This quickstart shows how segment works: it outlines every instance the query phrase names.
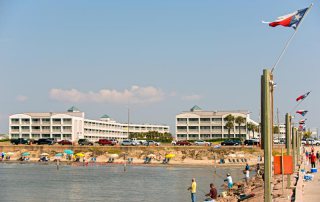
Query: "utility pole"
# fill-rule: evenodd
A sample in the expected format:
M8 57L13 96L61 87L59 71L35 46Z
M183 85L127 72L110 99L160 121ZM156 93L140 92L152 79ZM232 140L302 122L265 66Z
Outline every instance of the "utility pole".
M277 107L277 119L278 133L278 140L280 144L280 129L279 116L279 111Z
M286 131L286 143L287 155L289 156L291 153L290 149L291 147L291 116L287 113L285 117ZM291 186L291 176L289 173L287 176L287 188L289 189Z
M297 142L296 144L297 138L297 134L296 136L297 131L295 127L293 127L292 130L292 151L293 167L293 171L296 171L296 158L297 160L296 155L297 152L296 149Z
M273 125L272 121L273 121L272 97L273 86L272 75L269 69L264 69L261 81L261 100L262 130L263 143L264 153L264 202L272 202L272 191L271 187L272 179L272 134Z

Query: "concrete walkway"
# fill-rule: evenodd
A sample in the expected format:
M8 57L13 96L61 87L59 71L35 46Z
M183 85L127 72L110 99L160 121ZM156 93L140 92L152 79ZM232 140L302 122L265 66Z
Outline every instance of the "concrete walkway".
M314 178L313 181L304 181L302 187L303 190L302 195L302 201L300 202L319 202L320 200L320 178L319 169L320 165L318 162L316 165L317 169L318 167L318 172L316 173L312 173L314 174ZM310 165L305 165L306 171L311 171L311 165L309 164ZM304 168L304 165L301 167ZM319 148L316 149L319 150ZM305 158L304 159L305 161Z

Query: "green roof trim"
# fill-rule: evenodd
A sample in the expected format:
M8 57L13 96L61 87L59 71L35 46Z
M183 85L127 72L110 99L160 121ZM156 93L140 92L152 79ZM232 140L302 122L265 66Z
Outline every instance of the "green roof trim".
M69 111L67 112L80 112L80 110L74 106L73 106L67 110Z
M104 115L100 118L104 119L111 118L109 116L105 114L106 115Z
M193 112L194 111L202 111L202 109L198 106L196 105L194 106L189 110Z

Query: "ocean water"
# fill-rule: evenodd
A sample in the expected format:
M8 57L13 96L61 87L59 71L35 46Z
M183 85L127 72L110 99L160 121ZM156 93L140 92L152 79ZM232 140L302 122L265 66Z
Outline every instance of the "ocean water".
M144 166L126 166L126 172L124 172L124 167L121 165L98 166L92 165L86 167L80 166L72 166L62 165L58 171L55 165L23 164L0 164L0 201L20 201L27 202L60 201L90 201L127 202L183 202L190 201L190 194L187 190L191 183L192 177L196 178L197 186L197 195L198 201L203 201L205 193L209 193L209 184L213 182L216 186L219 192L223 191L221 186L227 173L231 173L234 181L241 180L244 176L241 168L216 168L216 173L214 168L206 167L174 167L170 166L166 167Z

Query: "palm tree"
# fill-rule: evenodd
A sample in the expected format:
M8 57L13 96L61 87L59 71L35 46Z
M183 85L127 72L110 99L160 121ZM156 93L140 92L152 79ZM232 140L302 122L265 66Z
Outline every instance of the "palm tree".
M239 138L241 138L241 127L240 129L241 125L241 124L245 123L246 119L244 117L240 116L238 116L237 118L236 116L235 123L239 124L238 125L239 129Z
M250 137L250 131L253 131L253 139L254 137L254 126L255 128L254 124L253 124L249 122L247 125L247 129L249 132L249 139Z
M230 138L230 132L233 127L234 129L234 123L235 117L230 114L229 115L225 117L226 122L227 121L226 125L225 125L228 130L228 138Z

